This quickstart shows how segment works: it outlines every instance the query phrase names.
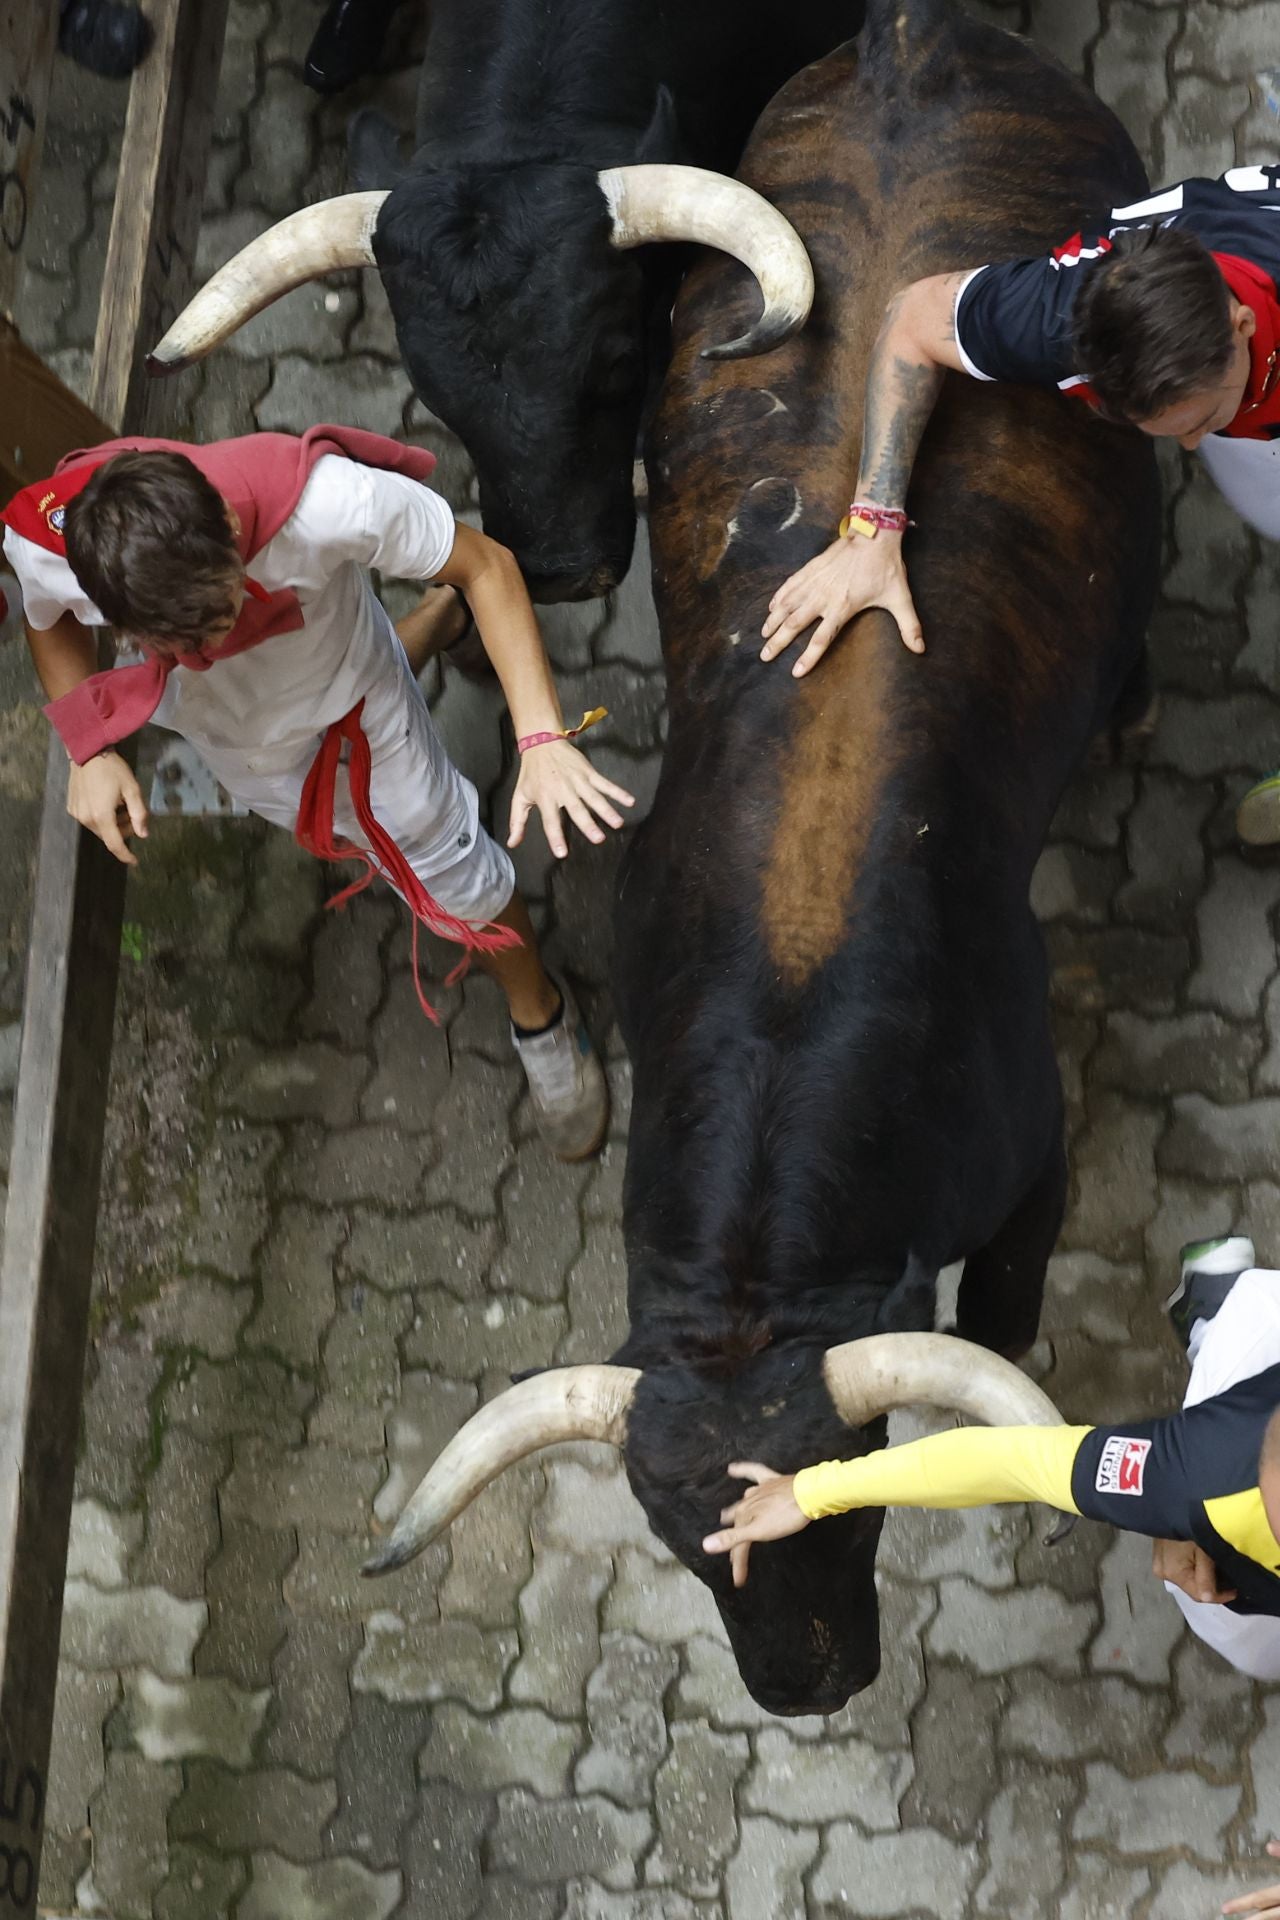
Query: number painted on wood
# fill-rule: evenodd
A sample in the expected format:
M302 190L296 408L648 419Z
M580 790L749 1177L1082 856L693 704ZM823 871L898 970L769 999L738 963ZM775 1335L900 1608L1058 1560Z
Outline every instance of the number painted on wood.
M31 1855L24 1849L12 1849L0 1842L0 1900L6 1900L20 1910L31 1904L35 1888L35 1868Z

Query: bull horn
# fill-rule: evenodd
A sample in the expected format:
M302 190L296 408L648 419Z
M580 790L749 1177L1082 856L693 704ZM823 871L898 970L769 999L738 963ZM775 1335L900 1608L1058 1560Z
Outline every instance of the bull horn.
M902 1333L870 1336L826 1350L823 1373L835 1408L850 1426L860 1426L893 1409L914 1405L946 1408L988 1425L1060 1425L1064 1419L1048 1396L1013 1364L987 1350L953 1336L928 1333Z
M629 1410L641 1375L637 1369L595 1363L549 1370L506 1390L469 1419L439 1455L404 1508L388 1541L361 1569L367 1577L402 1567L436 1538L504 1469L550 1444L586 1440L624 1444Z
M758 280L764 302L762 314L744 335L725 343L703 349L703 358L737 358L765 352L787 339L807 321L814 297L813 272L806 249L792 225L758 192L727 176L691 166L668 164L638 164L603 170L597 178L613 218L612 245L623 250L656 241L692 241L722 249L746 265Z
M297 210L257 237L221 266L181 312L147 360L148 371L161 374L175 372L208 354L259 312L289 290L336 269L376 266L372 236L387 191L350 192Z

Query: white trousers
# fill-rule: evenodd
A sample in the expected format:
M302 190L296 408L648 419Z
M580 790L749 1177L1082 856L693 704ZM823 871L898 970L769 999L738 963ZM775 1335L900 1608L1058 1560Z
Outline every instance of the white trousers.
M1280 439L1263 441L1210 435L1200 442L1198 452L1211 477L1229 503L1246 522L1267 538L1280 541Z
M426 701L391 624L381 609L361 653L355 688L364 701L361 724L371 749L370 805L375 819L391 835L427 891L452 916L474 923L492 920L507 906L516 885L512 860L479 825L477 789L453 765L434 726ZM164 702L155 717L190 739L225 789L257 815L292 831L296 823L303 786L331 713L321 708L310 733L306 699L283 694L266 680L271 663L263 658L264 695L286 705L291 724L286 745L237 748L201 729L195 698L188 697L181 713L170 718ZM354 846L367 848L367 839L357 820L344 768L336 783L334 813L335 832ZM257 649L237 659L259 666Z
M1280 1271L1257 1269L1242 1273L1212 1320L1197 1323L1190 1342L1192 1372L1183 1405L1191 1406L1222 1393L1237 1382L1280 1362ZM1280 1680L1280 1616L1235 1614L1224 1605L1196 1601L1168 1582L1164 1583L1194 1632L1237 1670L1257 1680Z

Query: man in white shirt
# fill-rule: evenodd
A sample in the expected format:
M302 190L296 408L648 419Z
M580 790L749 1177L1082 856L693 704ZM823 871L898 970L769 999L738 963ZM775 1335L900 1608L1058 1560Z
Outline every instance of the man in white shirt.
M529 597L511 555L479 532L456 523L446 502L421 482L431 456L343 428L320 428L301 438L263 434L199 449L149 442L114 443L70 458L50 481L25 490L5 511L4 553L20 584L32 657L72 760L68 809L125 863L136 864L126 840L147 835L147 810L133 773L112 746L148 716L190 740L231 795L327 857L357 856L390 879L424 924L473 950L504 991L541 1131L563 1159L594 1152L608 1124L605 1079L570 994L547 976L508 855L480 827L476 789L450 764L396 633L373 590L367 569L453 585L465 595L507 698L522 752L507 844L518 844L536 807L556 856L567 854L561 809L596 843L632 797L600 776L570 743ZM143 651L144 665L99 676L92 628L108 624Z

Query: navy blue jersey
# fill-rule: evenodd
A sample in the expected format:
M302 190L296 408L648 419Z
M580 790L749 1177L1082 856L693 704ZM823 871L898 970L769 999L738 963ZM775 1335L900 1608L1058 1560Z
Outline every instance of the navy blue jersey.
M1198 1543L1218 1567L1224 1585L1237 1589L1236 1612L1280 1615L1280 1545L1271 1531L1258 1487L1258 1463L1265 1427L1280 1404L1280 1363L1243 1380L1222 1393L1165 1418L1091 1429L1079 1445L1072 1467L1071 1494L1080 1512L1125 1530Z
M1280 279L1280 166L1233 168L1219 180L1193 178L1132 205L1113 209L1093 231L1078 233L1050 254L984 266L967 275L956 300L955 317L956 342L966 370L978 379L1050 386L1092 402L1086 372L1075 365L1072 348L1073 311L1082 278L1091 263L1107 254L1117 231L1154 224L1187 226L1214 255L1231 283L1230 261L1247 262L1264 276L1273 308ZM1280 421L1267 418L1273 409L1266 405L1248 430L1265 438L1280 433ZM1231 284L1236 297L1245 299L1245 288Z

